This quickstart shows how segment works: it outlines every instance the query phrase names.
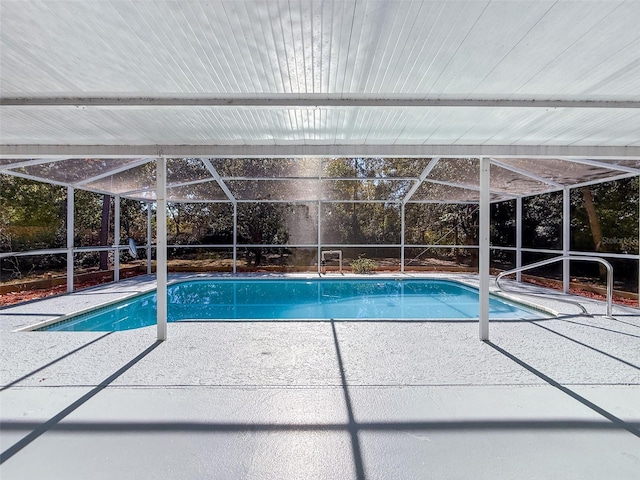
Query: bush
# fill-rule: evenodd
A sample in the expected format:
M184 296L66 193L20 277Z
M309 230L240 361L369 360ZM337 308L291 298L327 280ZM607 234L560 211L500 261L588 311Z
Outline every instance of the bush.
M352 261L351 266L353 273L362 274L366 274L370 273L375 270L376 264L374 260L366 258L361 254L358 258Z

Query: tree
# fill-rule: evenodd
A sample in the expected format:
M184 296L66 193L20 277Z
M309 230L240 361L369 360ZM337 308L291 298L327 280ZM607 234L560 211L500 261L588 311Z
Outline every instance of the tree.
M634 254L638 253L638 176L621 180L593 185L572 191L571 248L575 250ZM628 260L608 258L613 263L615 276L620 281L629 283L635 281L633 262ZM593 265L578 265L574 268L579 272L588 273L596 270ZM603 281L606 277L606 269L599 267L599 276Z
M0 252L18 252L38 249L59 248L65 246L65 220L66 190L62 187L6 175L0 175ZM7 274L12 278L21 278L25 272L60 266L64 264L64 258L58 254L32 257L10 257L0 262L0 273Z
M238 206L238 218L237 222L239 243L244 243L257 245L262 244L271 244L275 245L288 243L289 235L284 218L286 213L290 206L286 204L266 203L243 203ZM260 266L263 256L263 247L253 247L248 250L254 255L254 266Z
M406 180L397 180L392 177L412 176L407 171L411 166L411 162L407 159L365 158L336 158L328 161L325 168L325 176L336 179L326 181L323 192L324 199L344 200L344 203L327 203L323 205L323 242L341 244L396 244L400 242L400 207L398 202L403 199L412 183ZM384 203L372 200L390 200Z
M6 238L11 240L5 240L5 251L22 251L41 248L55 248L64 246L64 241L66 202L66 190L62 187L7 175L0 175L0 225Z

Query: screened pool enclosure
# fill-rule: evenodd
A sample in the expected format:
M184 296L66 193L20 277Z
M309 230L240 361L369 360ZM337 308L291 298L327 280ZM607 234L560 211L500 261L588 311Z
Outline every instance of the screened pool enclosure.
M481 193L485 193L490 204L511 203L516 234L512 245L489 244L490 257L511 256L510 268L523 266L523 255L585 255L571 249L569 205L572 189L639 176L640 160L493 158L302 157L294 158L149 158L2 160L1 173L63 186L67 189L67 248L5 253L1 257L64 254L67 258L67 290L72 292L76 257L97 251L112 250L114 281L119 281L121 259L130 257L133 244L122 234L120 208L122 198L137 201L147 213L147 239L138 239L135 255L147 259L147 273L151 273L151 259L157 257L160 263L168 252L198 250L201 258L217 257L219 266L207 269L234 273L276 267L280 271L315 272L329 275L339 269L331 254L338 253L346 266L359 256L376 260L379 270L394 271L454 270L451 263L477 273L479 266ZM113 196L115 212L113 246L79 246L74 244L74 197L78 189ZM523 202L535 196L555 192L562 196L562 249L539 249L523 246ZM161 210L164 190L165 213L174 208L196 208L208 221L208 231L195 242L162 244L162 228L166 229L167 215L156 217L157 204ZM428 223L446 215L454 216L453 226L435 234ZM637 253L586 252L603 258L637 260ZM481 165L490 181L488 191L481 191ZM563 267L564 289L568 291L570 266ZM454 262L430 264L429 259L448 257Z
M379 268L398 272L432 267L433 259L478 272L480 281L480 337L487 340L490 260L502 262L497 267L519 266L536 258L583 253L572 246L571 194L582 187L615 180L635 182L640 172L640 87L638 69L637 2L578 2L300 1L281 2L243 1L143 2L127 0L115 2L0 2L0 173L55 184L66 190L66 244L52 252L4 252L3 256L54 254L66 257L68 291L73 289L74 264L89 251L110 250L116 279L130 242L120 223L131 200L146 214L146 230L136 238L139 256L157 260L159 293L166 290L167 256L197 252L195 260L216 257L220 269L233 273L268 267L332 275L340 254L347 265L362 255L376 260ZM86 191L114 196L111 244L75 240L74 196ZM542 194L552 196L559 206L549 213L559 242L541 247L531 244L527 210L532 198ZM631 277L638 280L638 229L633 229L625 251L588 253L613 260L632 262ZM509 211L510 240L497 242L491 230L492 213ZM175 234L175 215L187 211L204 221L191 224L190 238ZM166 306L159 302L158 339L166 338ZM625 211L629 224L636 222L639 208L631 198ZM570 279L568 262L562 264L562 282L567 291Z
M375 259L380 269L398 271L429 266L428 260L442 253L455 256L456 263L477 269L480 160L475 158L336 158L303 157L295 158L170 158L166 160L166 200L170 207L195 209L204 226L188 225L197 232L182 238L174 236L168 248L182 251L197 250L201 259L209 253L223 260L214 270L236 272L272 266L291 271L318 271L335 268L337 257L329 252L339 252L346 266L359 255ZM64 186L68 189L68 221L73 234L74 190L80 189L115 197L114 245L121 251L128 250L129 239L125 237L120 220L120 199L137 200L148 214L147 238L135 238L139 247L150 261L154 242L150 222L156 205L157 166L154 158L93 159L2 160L2 173ZM568 197L570 190L598 183L638 176L640 160L612 160L608 161L510 158L490 159L490 203L512 202L516 235L511 244L494 244L491 249L511 253L513 266L522 266L522 251L536 251L522 244L522 198L558 191ZM74 255L107 248L115 252L115 246L75 245L69 236ZM13 252L14 255L68 253L65 249L47 249L37 252ZM560 249L538 249L537 253L573 253L569 244ZM453 218L436 232L430 225L447 216ZM117 281L121 255L113 255ZM69 275L68 291L74 289Z

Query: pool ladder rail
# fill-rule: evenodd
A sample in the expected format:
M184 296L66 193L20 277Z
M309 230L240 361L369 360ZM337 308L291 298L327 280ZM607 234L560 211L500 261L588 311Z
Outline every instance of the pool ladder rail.
M342 250L326 250L321 252L321 269L320 274L327 274L325 260L325 255L333 256L334 255L338 255L339 267L339 273L343 276L343 261Z
M573 260L582 261L587 261L599 263L605 266L607 271L607 285L606 308L606 317L612 318L613 277L613 267L609 262L601 258L585 256L560 256L537 262L520 267L500 273L496 278L496 285L499 290L504 290L499 283L502 278L509 275L561 261L569 261Z

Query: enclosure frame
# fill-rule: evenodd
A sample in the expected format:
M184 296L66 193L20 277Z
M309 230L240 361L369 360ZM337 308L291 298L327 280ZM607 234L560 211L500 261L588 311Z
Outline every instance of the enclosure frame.
M58 156L23 161L17 160L0 166L0 173L63 186L67 189L67 248L3 253L1 257L67 253L67 292L73 292L74 254L108 250L115 253L127 248L120 237L120 199L126 197L136 198L143 190L115 193L89 187L91 182L155 161L156 169L155 201L147 201L147 243L138 247L146 251L147 273L151 273L152 244L151 239L151 205L156 204L156 212L166 211L167 203L229 203L233 205L233 243L204 245L167 245L166 228L166 215L157 215L156 253L157 261L157 281L159 296L166 301L158 303L158 340L166 340L166 307L167 269L167 249L176 247L187 248L231 248L233 252L233 274L237 273L237 248L288 248L303 247L317 250L317 274L321 273L321 253L323 247L379 247L400 248L400 271L404 274L406 267L406 205L414 203L447 203L478 204L480 213L480 232L478 245L408 245L417 248L450 248L454 247L475 248L479 250L480 307L479 335L481 340L489 340L489 329L488 297L489 293L489 262L491 250L513 250L516 255L516 268L522 267L522 252L636 259L638 260L638 276L640 284L640 255L574 251L570 251L570 189L627 178L640 176L640 169L603 161L576 158L566 159L568 166L572 163L608 169L614 173L603 178L578 182L571 185L561 184L537 174L508 164L505 158L479 157L479 186L428 178L442 157L432 157L418 177L324 177L320 171L316 180L358 181L377 180L406 180L414 182L403 198L358 200L318 198L317 203L317 242L308 244L238 244L238 205L244 203L271 203L310 204L312 200L260 199L240 199L235 197L225 182L232 180L274 181L303 179L308 180L314 177L222 177L208 158L200 159L211 174L211 178L167 183L167 156L161 155L154 158L145 157L136 160L125 167L114 168L74 184L66 183L19 172L20 168L60 161ZM491 189L491 168L492 164L549 186L542 193L563 192L562 249L535 249L522 247L522 198L539 193L515 194ZM323 205L332 203L382 203L399 205L401 220L400 243L375 245L369 244L345 244L322 241L322 215ZM105 247L77 247L73 246L74 212L74 193L76 188L114 196L114 245ZM491 246L489 238L489 204L508 200L516 200L516 247ZM478 192L479 201L459 200L423 200L412 198L425 182ZM227 198L208 200L172 200L167 197L168 188L196 185L214 180ZM570 277L568 261L563 261L563 292L568 293ZM114 256L114 281L119 282L119 254ZM500 195L496 201L491 199L491 194ZM522 281L519 271L515 280ZM320 166L323 156L317 156ZM640 243L640 219L638 237Z

